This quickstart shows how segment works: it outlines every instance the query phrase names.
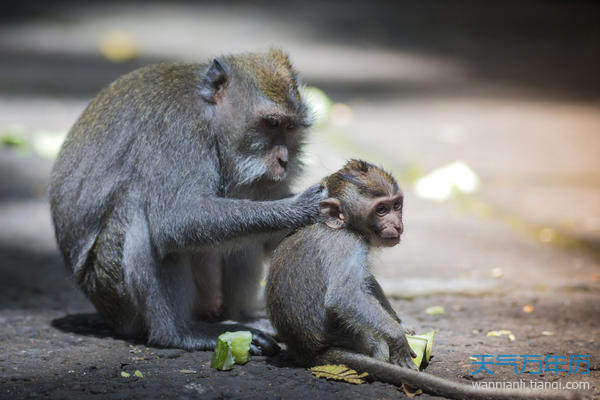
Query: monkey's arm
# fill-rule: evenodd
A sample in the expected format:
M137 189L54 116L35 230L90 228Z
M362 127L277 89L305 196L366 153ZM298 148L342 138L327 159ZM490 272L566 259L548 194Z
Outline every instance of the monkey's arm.
M315 185L298 195L285 199L270 201L254 201L242 199L211 197L206 196L195 198L189 196L175 201L166 212L149 215L150 224L153 228L153 239L158 250L163 254L189 247L213 249L217 246L227 245L234 246L244 244L239 240L248 237L254 237L258 234L267 234L313 223L319 216L318 203L323 196L321 185Z
M381 287L377 281L374 276L370 275L366 280L366 284L368 289L372 295L374 297L378 300L381 305L397 322L401 324L401 320L395 311L386 297Z
M326 312L350 328L358 332L373 331L386 341L390 349L390 360L399 365L409 368L414 369L415 365L412 361L410 348L407 341L404 330L396 318L384 308L377 298L370 293L368 285L368 279L371 275L366 268L364 257L359 254L353 254L347 260L344 267L339 269L337 274L332 278L325 297Z

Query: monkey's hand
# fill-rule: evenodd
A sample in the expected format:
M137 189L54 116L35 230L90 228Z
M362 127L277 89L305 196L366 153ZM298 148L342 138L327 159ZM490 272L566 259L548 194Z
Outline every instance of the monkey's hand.
M309 225L320 221L320 215L319 203L327 198L327 189L321 184L315 184L306 189L304 192L298 194L292 198L294 207L300 210L304 218L304 225Z
M415 370L419 369L413 361L416 355L410 347L407 338L403 333L400 338L392 345L390 347L390 362L399 366L402 367Z

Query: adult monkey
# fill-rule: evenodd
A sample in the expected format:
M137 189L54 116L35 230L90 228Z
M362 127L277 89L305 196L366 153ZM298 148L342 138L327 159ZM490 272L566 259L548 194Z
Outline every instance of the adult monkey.
M406 383L419 387L425 392L454 399L506 400L527 399L554 399L577 398L575 393L560 392L501 390L487 390L461 384L417 371L401 322L370 270L369 251L374 247L391 247L399 243L403 228L402 217L403 195L392 176L380 168L361 160L351 160L343 168L324 179L330 197L320 203L323 222L302 228L282 241L274 253L266 288L267 312L279 336L287 345L290 356L295 363L305 366L324 364L345 364L361 372L365 371L375 379L398 385Z
M262 267L264 242L275 234L314 222L319 216L318 204L322 197L320 185L316 185L290 198L289 183L300 170L298 158L309 118L298 89L297 76L286 55L280 49L261 54L245 54L221 57L208 64L162 64L139 69L119 79L98 94L87 107L70 131L54 165L49 189L52 216L57 240L66 263L80 287L106 321L118 333L127 337L144 338L152 345L202 350L214 349L217 335L226 330L245 328L213 322L216 318L241 320L252 315ZM252 352L271 354L279 349L270 336L254 329Z

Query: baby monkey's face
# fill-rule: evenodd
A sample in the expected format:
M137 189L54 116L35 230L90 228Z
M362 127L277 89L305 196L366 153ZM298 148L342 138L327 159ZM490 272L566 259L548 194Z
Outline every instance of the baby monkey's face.
M379 247L392 247L400 242L400 237L403 231L402 215L403 201L403 194L399 191L391 196L380 197L373 199L367 217L366 226L368 230L367 235L369 241L372 246Z

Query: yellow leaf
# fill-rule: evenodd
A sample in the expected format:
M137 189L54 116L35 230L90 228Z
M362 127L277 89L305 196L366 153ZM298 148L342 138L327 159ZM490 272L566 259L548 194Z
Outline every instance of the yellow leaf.
M135 376L141 378L143 378L143 375L141 371L137 370L134 373Z
M491 337L508 336L509 340L511 341L515 341L516 339L515 335L509 330L499 330L497 331L489 331L486 336Z
M342 381L355 384L361 384L365 382L364 378L368 376L366 372L359 374L354 370L344 365L332 365L330 364L328 365L317 366L310 368L311 373L317 377L335 380Z
M532 313L534 310L534 306L530 305L525 305L522 310L525 313Z
M125 378L129 378L131 375L128 373L124 371L122 371L121 374L121 376Z
M401 388L408 397L412 397L411 398L416 396L422 394L422 390L416 387L410 385L404 384L401 387Z

